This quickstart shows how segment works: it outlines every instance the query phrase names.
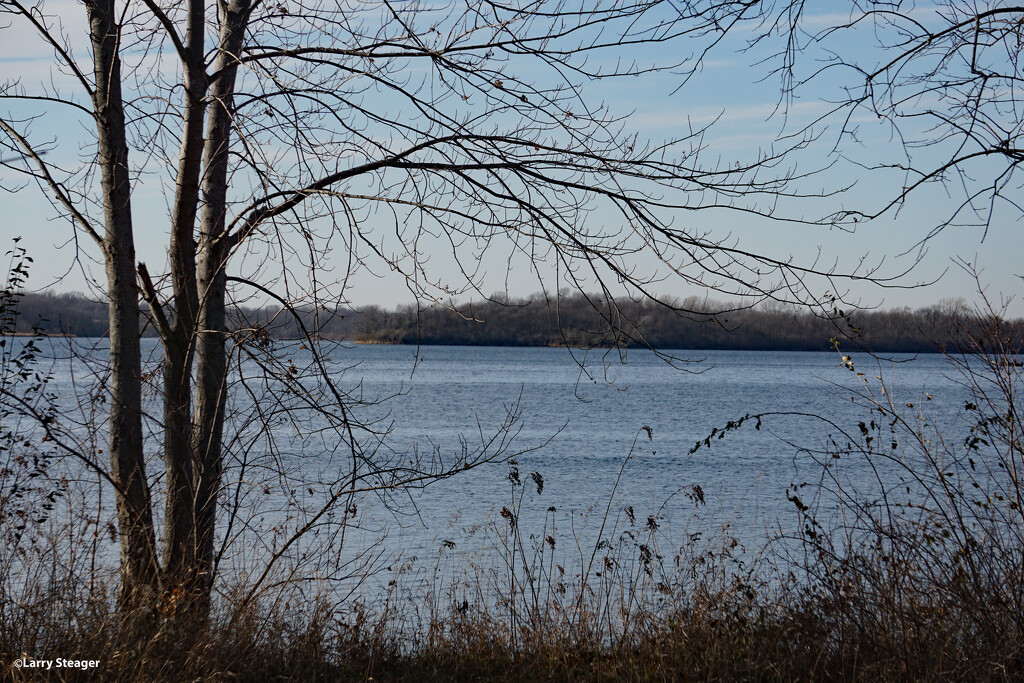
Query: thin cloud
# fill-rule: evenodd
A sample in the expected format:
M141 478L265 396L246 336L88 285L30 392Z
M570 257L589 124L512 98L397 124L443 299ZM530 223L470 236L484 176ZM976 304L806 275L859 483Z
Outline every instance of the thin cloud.
M645 128L672 128L676 129L689 126L700 127L713 123L723 124L756 121L768 123L784 114L790 121L808 119L827 113L834 105L820 101L798 102L785 106L774 103L765 103L750 105L703 106L667 111L638 113L630 117L630 123L635 126Z

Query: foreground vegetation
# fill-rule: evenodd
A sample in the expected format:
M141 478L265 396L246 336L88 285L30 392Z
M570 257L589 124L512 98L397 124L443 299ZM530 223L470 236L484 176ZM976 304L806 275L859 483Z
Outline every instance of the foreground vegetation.
M243 614L221 613L208 638L189 647L125 647L112 625L114 614L63 608L53 622L38 616L17 630L17 647L36 652L60 652L69 658L99 661L99 668L86 673L68 672L64 680L483 680L1018 680L1022 668L1019 623L1000 615L970 613L939 596L895 610L895 600L924 598L861 589L821 596L794 588L766 597L749 597L751 586L728 584L723 576L705 592L663 605L663 611L634 614L629 633L609 640L587 619L574 627L549 614L514 635L496 613L440 614L423 631L410 636L403 624L384 617L353 622L336 619L330 605L307 604L301 609L267 608ZM44 677L6 665L5 680L37 680ZM5 637L5 661L18 655ZM877 588L896 591L896 584Z

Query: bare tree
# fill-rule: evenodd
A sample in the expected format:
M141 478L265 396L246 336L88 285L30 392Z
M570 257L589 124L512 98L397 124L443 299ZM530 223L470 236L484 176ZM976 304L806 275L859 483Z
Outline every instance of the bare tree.
M937 186L954 201L949 209L930 226L924 240L949 226L982 228L984 235L1002 210L1015 221L1022 213L1019 166L1024 158L1020 137L1024 129L1021 50L1024 39L1024 7L994 0L935 0L923 3L855 1L818 7L803 0L781 2L687 2L679 11L690 17L715 12L719 18L704 35L706 51L724 42L727 34L742 32L745 49L758 50L764 66L781 79L780 113L786 114L795 97L822 99L826 109L807 124L797 124L794 135L805 136L811 132L829 147L822 151L851 162L862 179L881 175L892 190L822 218L825 222L848 225L898 213L911 199ZM860 144L868 137L892 140L890 145Z
M690 35L706 36L721 21L717 8L682 14L673 4L647 0L584 3L463 1L326 3L315 0L137 1L85 0L85 17L48 15L47 4L0 0L11 31L32 31L54 54L53 78L41 85L10 77L0 91L12 108L0 120L7 147L25 158L0 164L38 186L79 235L94 243L105 264L110 333L109 476L116 493L121 553L120 605L128 623L150 629L160 615L205 619L216 572L218 513L226 448L240 447L225 435L226 405L235 389L228 364L256 346L230 332L226 313L232 299L259 294L283 305L330 308L358 269L397 271L416 295L439 300L482 285L481 255L496 248L554 269L560 282L602 289L609 318L615 316L615 292L646 297L652 284L669 277L734 296L809 300L806 278L834 276L830 269L760 256L684 222L686 211L729 209L771 217L780 198L820 194L797 183L804 177L786 162L787 153L809 142L802 138L735 163L703 162L704 130L688 130L680 138L650 144L629 131L624 121L586 97L586 83L616 76L639 76L679 65L624 62L622 52L638 45L662 45L666 55ZM323 512L356 490L414 484L457 472L503 452L504 440L452 462L398 470L358 444L343 395L315 355L326 402L293 381L294 395L331 422L350 452L350 469L332 483ZM165 513L161 534L154 523L154 474L146 469L139 330L144 311L159 332L163 349L160 430ZM133 191L157 183L168 198L166 273L136 262L137 221L144 208L133 204ZM52 152L81 140L38 140L31 129L53 117L75 117L95 129L81 166L63 169ZM293 373L270 358L263 367L286 379ZM447 253L454 276L431 265Z

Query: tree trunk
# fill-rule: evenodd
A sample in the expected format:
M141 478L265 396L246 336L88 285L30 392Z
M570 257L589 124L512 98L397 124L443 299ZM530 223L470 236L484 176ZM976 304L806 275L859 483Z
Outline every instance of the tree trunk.
M112 476L117 488L116 499L121 548L119 608L123 626L134 631L148 631L154 622L156 598L159 593L159 573L149 487L146 475L141 416L141 358L139 328L140 314L135 272L135 255L131 209L131 192L118 49L119 36L113 0L88 0L86 5L89 17L94 60L95 86L93 96L98 132L98 151L103 196L105 231L103 244L107 279L110 350L110 395L109 452Z
M196 278L196 245L195 234L203 148L204 100L207 87L203 51L204 3L200 0L191 0L189 4L189 24L186 42L188 60L185 64L185 102L182 139L179 156L169 252L174 302L174 319L170 329L164 332L164 455L167 478L167 488L164 557L164 586L175 607L167 613L185 622L193 620L189 607L199 579L196 573L197 540L195 532L196 470L192 447L192 372L196 340L195 336L199 305Z
M201 228L197 269L199 300L199 316L197 332L197 363L193 450L196 469L196 497L195 520L197 551L195 568L202 582L198 606L208 612L212 587L217 506L222 470L222 441L227 379L226 318L226 263L228 252L226 229L226 207L234 89L237 72L237 57L240 53L251 6L249 0L239 0L226 5L222 20L219 39L219 53L213 70L220 74L211 89L204 159Z

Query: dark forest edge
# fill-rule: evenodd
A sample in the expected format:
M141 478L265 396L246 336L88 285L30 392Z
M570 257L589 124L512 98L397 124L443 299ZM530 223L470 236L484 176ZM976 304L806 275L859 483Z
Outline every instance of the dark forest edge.
M298 308L304 326L321 338L366 343L444 345L574 347L647 346L666 349L772 350L811 351L828 350L832 338L854 338L859 346L878 352L933 352L952 347L965 328L974 328L986 322L962 300L947 300L919 309L844 310L837 307L823 312L772 303L749 307L692 299L681 301L617 302L619 318L612 323L600 296L573 294L560 297L557 302L537 296L520 300L496 295L486 301L449 307L403 305L390 310L373 305L348 309ZM77 293L39 293L23 295L17 333L30 333L35 327L49 335L104 337L107 332L106 304ZM277 308L233 307L231 326L237 334L280 339L302 338L301 328L290 313ZM143 336L157 336L153 326L144 323ZM664 302L693 312L682 315Z

